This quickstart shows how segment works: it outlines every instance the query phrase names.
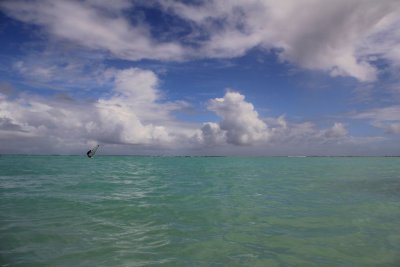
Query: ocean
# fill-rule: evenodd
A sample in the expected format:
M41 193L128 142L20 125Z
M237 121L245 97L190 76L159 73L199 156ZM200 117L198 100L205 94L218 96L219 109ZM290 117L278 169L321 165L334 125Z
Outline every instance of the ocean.
M80 156L0 156L0 266L273 266L363 266L400 266L400 157L313 157L299 158L277 157L150 157L128 156L97 156L92 159Z

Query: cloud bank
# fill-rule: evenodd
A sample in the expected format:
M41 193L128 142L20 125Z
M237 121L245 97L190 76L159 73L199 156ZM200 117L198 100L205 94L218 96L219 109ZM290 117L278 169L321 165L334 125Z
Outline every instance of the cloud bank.
M245 96L238 92L229 89L222 98L209 99L208 109L220 118L214 122L206 122L202 125L193 123L182 123L175 119L173 112L188 106L183 102L168 102L163 100L159 91L159 79L155 73L149 70L134 68L119 70L105 71L105 75L111 76L113 87L111 93L96 100L78 101L71 97L60 97L56 95L51 97L39 96L24 93L14 96L4 89L0 95L0 153L6 153L10 151L24 153L79 153L93 143L100 143L108 146L124 148L127 153L135 151L131 146L149 147L158 153L164 149L172 151L200 151L206 155L210 148L245 147L277 147L289 144L294 146L307 143L314 147L334 143L349 142L351 139L344 124L337 122L329 129L320 129L312 122L294 123L286 120L284 116L276 118L261 118L252 103L246 101Z
M111 94L93 101L78 101L68 97L63 98L53 97L41 97L23 93L16 98L11 98L4 94L0 94L0 138L4 149L9 148L8 141L15 145L21 138L31 143L28 149L34 149L35 144L39 145L46 141L46 147L57 151L57 147L64 146L61 151L65 153L65 147L72 145L72 149L86 145L93 141L105 144L113 144L167 146L173 143L178 136L186 134L184 130L182 133L175 132L170 113L175 110L180 108L181 103L174 103L170 102L160 103L160 95L158 91L158 78L152 71L135 68L131 68L113 72L113 88ZM25 149L19 145L13 149Z
M314 124L310 122L298 123L288 122L283 115L276 118L261 118L255 109L253 105L245 100L245 96L236 91L228 91L223 98L216 98L209 101L208 109L214 112L220 117L220 121L216 123L212 122L204 123L200 133L197 134L197 140L205 146L211 147L227 145L238 146L246 146L277 147L289 145L294 146L301 144L306 144L312 147L328 144L353 143L355 139L349 135L346 127L343 123L337 122L330 128L324 129L320 129Z
M29 1L15 0L1 3L2 10L14 18L27 23L38 25L54 38L68 41L87 48L107 51L114 57L133 60L149 59L160 60L187 60L195 58L230 58L242 56L251 49L258 48L277 53L282 61L287 61L303 68L328 72L333 76L346 76L353 77L360 81L375 81L379 73L374 63L378 60L386 60L393 66L400 66L400 7L397 0L347 0L331 1L309 0L292 1L252 0L214 1L201 1L190 4L179 1L118 1L111 3L89 0L84 1L40 0ZM174 16L181 19L179 26L172 23L163 30L163 34L169 36L168 41L162 40L151 33L156 30L146 18L134 12L141 8L151 8L160 10L166 16Z

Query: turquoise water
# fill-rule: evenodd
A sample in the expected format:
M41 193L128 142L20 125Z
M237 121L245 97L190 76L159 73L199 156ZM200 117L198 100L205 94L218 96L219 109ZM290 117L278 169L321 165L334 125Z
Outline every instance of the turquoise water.
M400 158L361 158L187 157L128 157L99 156L94 159L76 156L0 156L0 266L308 266L400 266Z

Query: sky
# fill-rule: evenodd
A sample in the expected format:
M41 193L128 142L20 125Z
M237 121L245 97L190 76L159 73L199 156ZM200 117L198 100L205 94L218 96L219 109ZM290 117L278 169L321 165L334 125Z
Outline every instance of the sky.
M119 0L111 1L89 0L4 0L0 2L0 154L83 154L96 143L102 145L97 153L129 155L224 155L253 156L340 155L389 156L400 155L400 4L399 0L280 0L204 0L182 1L174 0Z

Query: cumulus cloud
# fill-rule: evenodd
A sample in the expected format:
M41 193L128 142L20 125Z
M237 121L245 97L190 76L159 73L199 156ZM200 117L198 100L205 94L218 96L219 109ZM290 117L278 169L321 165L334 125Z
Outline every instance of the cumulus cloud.
M221 129L219 125L220 124L209 122L205 123L201 129L201 133L200 138L201 142L208 146L216 145L224 143L226 140L226 132Z
M152 122L156 120L161 121L168 118L168 113L161 104L155 102L158 98L157 86L158 82L157 76L151 71L133 68L116 72L114 94L110 99L100 99L95 105L98 112L100 125L95 128L105 129L102 133L106 139L111 139L117 135L119 138L118 142L134 144L137 143L167 143L172 140L165 127L161 125L154 125Z
M52 36L75 43L86 48L104 50L119 58L134 60L146 59L167 60L178 60L196 58L231 58L241 56L251 49L258 48L277 51L281 60L290 62L307 69L326 71L333 76L350 76L362 81L372 81L377 78L378 70L371 62L377 59L383 59L398 67L400 63L400 7L397 0L350 0L328 1L312 0L286 1L260 0L204 1L189 3L178 1L155 1L145 4L141 2L119 1L111 4L95 0L78 1L46 0L27 1L23 0L3 1L1 8L9 15L19 20L41 26ZM176 28L176 24L166 25L164 31L172 37L169 42L157 40L152 34L153 26L141 18L132 17L132 10L141 5L157 8L168 15L179 17L188 30L182 31ZM48 70L39 68L37 72L46 75Z
M221 145L230 145L239 146L246 145L250 146L258 145L268 147L308 145L314 147L326 144L331 144L347 142L353 142L355 139L349 135L346 127L343 123L335 122L332 127L325 129L321 129L311 122L296 123L287 121L284 115L274 118L261 118L252 104L246 101L244 95L237 92L229 91L221 98L216 98L209 101L208 109L216 113L221 119L218 123L212 122L205 123L197 135L197 140L208 146Z
M319 128L318 126L311 122L307 122L298 123L287 121L283 115L277 118L268 118L266 119L270 125L271 129L271 135L270 144L279 145L302 146L317 147L326 144L336 144L348 142L352 142L354 138L350 136L346 127L343 123L335 122L331 127L324 129Z
M226 139L226 143L237 145L248 145L258 141L265 141L268 137L268 133L267 126L259 117L252 104L246 101L244 96L237 92L230 92L232 91L226 93L224 97L213 99L209 102L208 109L215 112L222 120L217 124L213 124L209 123L203 126L202 133L205 141L212 142L220 141Z
M327 138L329 139L334 138L341 138L347 136L348 132L344 124L342 123L335 122L332 128L326 130L322 132L322 135Z
M175 142L176 138L188 135L193 135L195 130L185 129L180 133L178 124L170 123L174 121L171 115L171 111L181 108L179 103L162 103L158 91L158 78L152 71L135 68L122 70L114 70L113 83L113 88L110 95L94 101L78 101L68 97L41 97L23 93L15 98L8 98L5 94L0 94L0 142L5 144L17 140L30 140L30 148L37 146L43 150L43 144L47 139L45 147L60 148L64 153L67 146L75 147L82 146L93 140L104 144L135 144L155 146L159 148L167 147Z

